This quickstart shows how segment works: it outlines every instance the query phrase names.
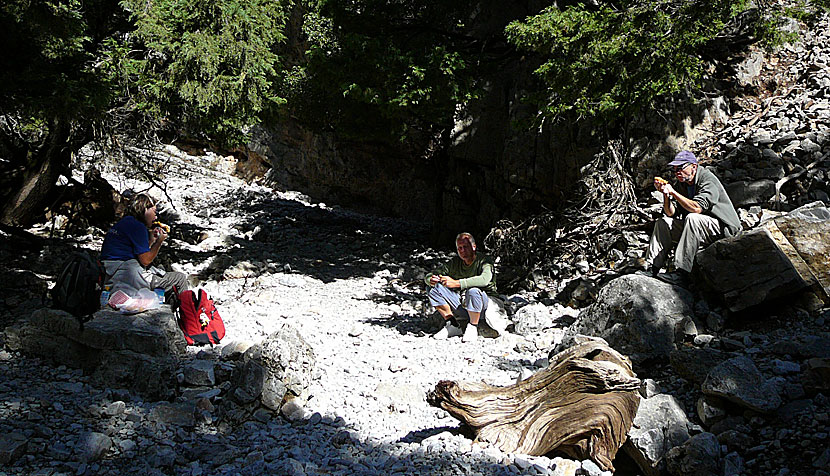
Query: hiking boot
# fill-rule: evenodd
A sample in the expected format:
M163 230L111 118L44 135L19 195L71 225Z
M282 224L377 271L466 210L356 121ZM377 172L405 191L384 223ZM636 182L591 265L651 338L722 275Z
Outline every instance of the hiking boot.
M454 326L451 322L447 322L443 328L435 334L434 333L433 338L438 339L446 339L450 337L453 337L462 335L462 331L460 327Z
M638 270L633 273L633 274L641 276L645 276L647 277L654 278L656 277L656 273L646 270Z
M658 279L669 284L686 288L689 286L689 278L688 273L682 270L679 270L674 272L668 273L660 273L655 276Z
M472 324L468 324L465 330L462 338L462 342L475 342L478 338L478 327Z

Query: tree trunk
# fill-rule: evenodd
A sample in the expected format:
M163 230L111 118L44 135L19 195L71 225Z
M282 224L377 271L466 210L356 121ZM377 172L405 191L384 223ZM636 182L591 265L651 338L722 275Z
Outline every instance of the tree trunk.
M504 451L535 455L543 455L555 450L577 459L591 458L604 470L613 470L612 462L618 450L625 441L639 404L639 380L633 372L629 360L609 347L603 340L592 340L573 347L556 355L547 368L527 379L509 387L497 387L482 383L440 381L426 399L431 405L442 408L472 428L476 435L476 441L489 442Z
M4 171L3 186L0 192L3 202L0 208L0 223L11 226L27 226L39 217L49 203L50 197L59 176L68 169L73 149L71 126L63 121L55 120L50 124L48 132L43 140L38 144L17 141L16 147L8 147L7 151L11 153L10 161L11 167Z

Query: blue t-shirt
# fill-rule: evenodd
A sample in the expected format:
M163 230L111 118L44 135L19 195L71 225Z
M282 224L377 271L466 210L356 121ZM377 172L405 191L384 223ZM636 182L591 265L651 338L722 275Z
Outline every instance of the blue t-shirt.
M101 255L101 260L119 260L123 261L137 258L141 254L150 251L149 242L148 231L147 227L133 216L129 215L120 220L107 232L102 246Z

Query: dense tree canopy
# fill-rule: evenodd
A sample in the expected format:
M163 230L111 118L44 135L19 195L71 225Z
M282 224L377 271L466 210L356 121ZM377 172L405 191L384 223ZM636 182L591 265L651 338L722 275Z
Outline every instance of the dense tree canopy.
M5 50L0 59L0 167L3 204L0 223L20 223L40 208L58 173L64 173L72 153L98 133L107 134L163 127L224 146L243 142L247 131L265 118L295 117L307 125L359 140L398 140L414 136L447 138L457 110L475 99L490 75L525 54L538 63L538 87L528 92L543 115L552 116L567 112L599 119L608 126L626 121L647 109L659 97L694 86L702 71L700 52L733 16L747 7L747 0L681 1L674 0L568 1L550 5L471 1L439 2L424 0L120 0L8 0L0 4L0 34ZM824 7L828 0L813 0Z
M3 211L0 222L17 224L31 218L30 211L41 209L58 173L64 173L72 153L98 131L108 132L150 123L134 119L143 116L227 145L239 141L250 126L258 122L261 112L283 101L276 93L280 70L276 48L284 39L285 9L281 0L221 0L209 3L190 0L125 1L121 2L65 0L11 0L0 5L0 32L7 50L0 60L0 79L4 89L0 105L0 150L5 160L0 164L3 174Z
M451 2L376 0L323 0L318 4L311 5L305 17L304 32L309 41L304 62L295 72L302 77L295 85L296 102L292 105L302 110L306 119L314 123L325 117L325 126L334 127L346 134L372 138L402 138L416 129L446 128L450 125L456 105L473 97L481 66L478 61L482 49L481 40L470 33L465 22L471 17L475 4L467 0Z
M562 9L552 6L525 20L511 23L506 30L508 38L518 47L539 53L545 62L535 71L547 87L542 107L546 114L553 115L573 110L581 116L596 117L611 121L633 116L649 106L658 97L677 92L696 85L702 73L701 47L715 37L732 17L746 7L745 0L728 0L681 2L673 0L630 0L613 4L579 4Z

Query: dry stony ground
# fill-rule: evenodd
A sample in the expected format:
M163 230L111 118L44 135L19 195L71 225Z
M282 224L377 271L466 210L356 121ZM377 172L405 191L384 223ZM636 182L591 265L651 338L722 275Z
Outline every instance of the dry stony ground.
M545 350L518 352L514 335L462 344L458 338L439 342L429 336L433 330L423 312L423 291L418 278L449 256L420 245L424 230L412 224L369 216L312 203L298 193L284 193L245 183L224 173L179 162L183 154L171 148L158 154L159 160L172 161L167 190L176 208L165 214L174 232L161 260L191 275L216 301L228 329L224 342L258 342L287 322L296 327L317 355L316 381L305 409L312 424L295 426L278 417L266 424L231 429L221 422L204 422L199 429L211 443L232 448L230 462L224 453L204 462L187 449L194 437L180 428L160 428L146 422L153 404L121 390L93 388L79 370L52 366L19 354L0 350L0 434L23 433L29 440L25 454L10 473L81 474L158 471L186 474L262 470L302 474L286 461L300 461L303 472L315 473L314 464L345 475L385 469L401 473L447 471L452 473L473 463L490 475L509 470L503 455L484 455L479 448L471 455L470 440L459 433L458 422L424 402L425 393L441 379L480 380L501 385L514 381L521 368L546 355ZM42 292L71 246L99 250L104 230L90 227L84 235L46 241L42 250L26 249L25 243L7 236L5 286L18 290L24 280ZM82 463L74 446L87 431L116 436L115 443L96 463ZM26 317L31 310L44 305L41 292L23 292L5 299L4 326ZM116 174L104 174L117 188L142 187ZM346 457L329 442L334 438L347 439L354 447ZM175 457L151 447L172 447L179 458L171 468L165 459ZM441 455L458 446L467 448L458 461ZM48 234L51 223L32 228L35 234ZM359 466L367 458L383 462L380 466ZM331 464L333 450L346 462ZM275 449L296 453L290 459ZM132 469L137 454L145 460ZM189 348L193 354L205 349Z
M512 334L465 344L458 339L434 341L418 278L449 256L421 245L423 230L414 224L368 216L309 201L299 193L274 191L207 168L192 176L199 169L176 162L183 154L171 148L158 157L173 158L169 192L177 208L168 215L175 229L163 260L190 274L216 300L228 327L225 342L258 342L286 322L298 328L317 356L316 380L306 410L306 420L292 423L280 417L231 428L221 421L202 421L193 429L152 422L153 404L120 389L95 388L79 370L45 364L39 360L0 349L0 435L23 434L27 440L26 454L0 474L326 474L561 474L567 462L545 458L531 459L470 445L471 441L445 412L427 406L423 395L441 379L480 380L501 385L513 382L519 373L538 369L533 363L547 356L549 346ZM724 444L731 451L739 448L749 474L827 474L812 466L827 447L829 401L823 394L804 396L797 374L783 373L782 382L791 394L786 419L747 414L732 422L735 430ZM26 243L4 235L3 327L43 305L43 291L70 245L98 249L104 231L92 228L85 235L46 241L43 249L26 249ZM827 310L809 314L787 304L715 336L735 353L751 356L768 376L776 374L776 360L800 362L799 357L771 352L777 342L826 332ZM664 391L677 397L694 423L699 389L664 364L637 370L641 378L651 378ZM92 432L111 436L112 446L95 461L84 462L77 442ZM552 303L541 294L526 293L513 299ZM622 459L618 474L638 473ZM114 174L108 178L122 188L130 185ZM47 225L31 230L45 234Z

